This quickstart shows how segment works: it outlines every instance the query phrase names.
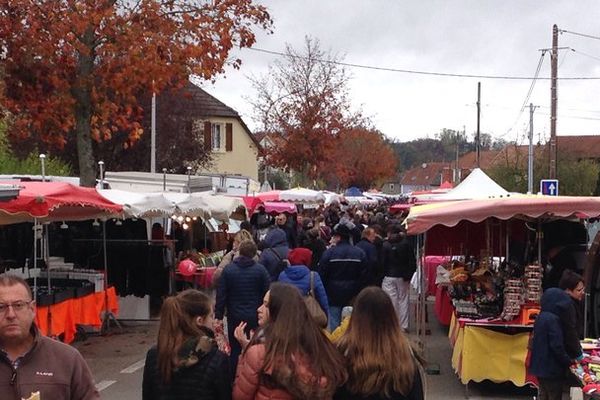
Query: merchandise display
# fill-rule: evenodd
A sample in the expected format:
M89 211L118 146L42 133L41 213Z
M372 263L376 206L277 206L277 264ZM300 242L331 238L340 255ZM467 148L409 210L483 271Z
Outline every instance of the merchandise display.
M501 321L520 323L533 323L528 310L535 309L539 310L539 303L542 291L542 268L538 265L530 265L523 267L512 264L506 264L500 257L487 257L482 251L482 256L479 261L473 258L468 262L464 262L459 259L447 262L445 266L449 271L450 285L448 291L458 317L480 320Z
M594 339L586 339L581 342L584 353L583 352L584 357L580 362L576 363L571 366L571 371L579 380L583 387L583 391L588 398L596 399L600 399L600 340Z

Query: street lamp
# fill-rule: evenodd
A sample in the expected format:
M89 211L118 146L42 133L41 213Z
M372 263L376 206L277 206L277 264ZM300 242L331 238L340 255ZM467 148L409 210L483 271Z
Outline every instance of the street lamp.
M188 193L191 193L191 172L192 168L189 166L187 167L188 183Z
M45 182L45 161L46 155L44 154L40 154L39 157L41 164L41 168L42 182Z

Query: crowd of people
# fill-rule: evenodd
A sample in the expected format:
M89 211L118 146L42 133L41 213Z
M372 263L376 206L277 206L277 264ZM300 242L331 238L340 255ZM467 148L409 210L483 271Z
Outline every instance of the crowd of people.
M416 267L413 248L397 220L386 218L380 213L355 212L331 207L318 213L293 219L284 214L273 216L260 209L233 238L230 252L224 258L215 275L216 298L214 304L214 320L210 298L193 288L167 299L163 305L157 345L148 352L144 371L143 400L166 399L424 399L422 365L407 339L409 282ZM226 332L229 348L220 348L215 332Z

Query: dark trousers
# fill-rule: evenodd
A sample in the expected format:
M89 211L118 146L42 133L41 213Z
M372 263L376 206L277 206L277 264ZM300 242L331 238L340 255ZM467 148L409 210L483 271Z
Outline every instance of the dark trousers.
M564 379L562 377L552 378L544 378L538 377L539 386L538 387L538 400L562 400L563 384Z
M235 328L243 321L231 319L228 318L227 323L228 333L228 337L231 350L229 359L232 376L235 377L236 372L239 358L242 350L240 345L234 335ZM258 324L251 326L255 321L246 321L247 323L246 330L245 330L248 335L250 332L256 330Z

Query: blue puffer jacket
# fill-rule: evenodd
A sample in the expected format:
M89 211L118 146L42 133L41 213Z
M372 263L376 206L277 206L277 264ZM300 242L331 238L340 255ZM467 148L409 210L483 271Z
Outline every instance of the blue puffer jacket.
M244 256L240 256L235 258L233 262L224 268L218 284L216 296L215 315L215 319L223 319L225 308L227 308L228 321L246 321L250 327L256 327L258 322L257 319L257 309L263 303L263 298L269 287L270 283L270 279L267 270L260 264L256 263L253 259Z
M565 349L563 326L562 318L566 317L566 313L571 307L571 300L568 294L564 290L556 288L550 288L544 292L541 301L541 311L534 324L533 338L531 350L530 373L535 376L545 378L560 378L564 377L566 371L572 361Z
M272 281L276 281L281 270L278 270L278 266L280 262L280 259L284 260L288 258L289 248L286 237L286 233L281 229L277 228L271 228L268 232L264 240L264 248L261 253L259 261L268 271Z
M291 284L298 288L303 296L308 295L310 284L310 272L309 268L303 265L295 265L287 267L283 272L280 273L278 281ZM327 316L329 312L329 308L327 296L321 279L318 273L314 272L314 296Z
M357 295L366 283L368 265L364 251L357 247L352 245L347 240L342 240L336 245L328 249L323 255L319 263L319 272L327 293L330 305L340 307L350 305L351 300Z

